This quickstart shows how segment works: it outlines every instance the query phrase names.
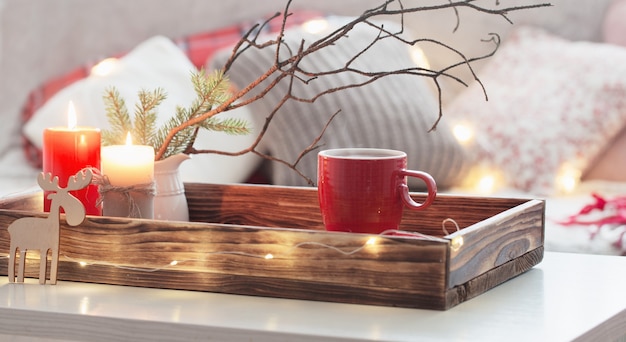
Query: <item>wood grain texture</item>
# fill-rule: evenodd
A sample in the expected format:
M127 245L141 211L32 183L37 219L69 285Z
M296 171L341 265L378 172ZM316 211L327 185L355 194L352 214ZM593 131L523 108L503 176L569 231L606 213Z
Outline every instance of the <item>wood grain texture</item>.
M33 211L36 212L43 212L43 195L42 191L33 191L13 196L0 198L0 208L8 210Z
M481 274L542 246L544 242L544 223L545 217L543 201L531 200L479 222L449 236L450 240L461 236L463 243L459 248L451 248L450 261L450 272L449 287L462 284L476 277L477 274Z
M58 279L129 285L257 295L270 295L283 297L330 301L369 302L403 306L408 299L399 293L408 292L415 298L427 298L442 305L443 295L431 292L433 288L444 288L446 280L445 265L448 244L444 241L428 241L412 239L379 238L375 245L366 245L369 236L356 237L347 233L339 234L302 230L270 229L246 226L140 220L99 217L90 217L80 226L72 227L63 222L61 226L61 254ZM22 217L28 217L32 213L0 211L0 225L4 226ZM8 250L6 230L2 230L0 250ZM29 272L38 268L35 259L30 261ZM80 261L87 263L86 267L77 266ZM264 258L269 252L273 255L272 259ZM169 265L175 260L179 263L174 266ZM393 265L393 272L389 272L389 265Z
M494 286L523 272L542 259L526 257L533 251L542 251L542 238L543 202L514 199L474 198L441 195L429 210L423 212L405 211L402 229L434 235L430 240L401 237L377 237L376 244L367 244L370 235L324 231L315 189L249 185L186 184L186 193L192 222L179 222L88 216L83 224L73 228L61 219L61 254L58 278L64 280L203 291L324 301L445 310L488 290ZM17 210L21 204L31 209L40 193L29 198L0 202L0 214L0 253L7 251L9 241L5 227L18 218L30 216L45 217L42 212ZM453 217L463 229L447 236L441 228L442 220ZM451 236L462 235L467 239L457 253L451 250ZM27 260L27 276L34 276L39 268L34 258ZM7 263L0 263L0 272L7 272ZM450 280L467 279L458 284ZM512 262L525 265L513 267ZM516 241L528 240L527 245Z
M197 183L186 183L185 188L190 214L190 220L200 222L252 225L267 227L277 227L324 230L318 201L316 188L288 187L256 185L220 185ZM454 219L462 229L501 213L524 203L529 199L518 199L459 196L440 194L430 208L424 211L405 210L400 229L419 232L440 237L447 235L442 228L442 221L448 218ZM427 196L422 193L412 193L412 197L420 202ZM450 233L455 229L447 226Z
M541 246L514 259L495 267L463 284L451 288L447 293L447 309L477 296L525 272L542 261L545 249Z

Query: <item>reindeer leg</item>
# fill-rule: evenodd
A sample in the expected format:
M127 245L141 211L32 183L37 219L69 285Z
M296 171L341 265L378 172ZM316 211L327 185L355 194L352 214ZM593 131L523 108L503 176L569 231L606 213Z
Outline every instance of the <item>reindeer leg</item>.
M12 245L11 244L9 253L8 274L9 282L14 283L15 281L15 260L17 251L17 247L16 247Z
M41 249L40 252L40 263L39 280L39 284L43 285L46 281L47 260L47 249Z
M58 261L59 255L59 251L57 247L56 249L52 249L51 263L50 274L50 283L52 284L56 284L57 282Z
M26 253L26 249L20 249L20 256L18 269L17 278L17 282L24 282L25 265Z

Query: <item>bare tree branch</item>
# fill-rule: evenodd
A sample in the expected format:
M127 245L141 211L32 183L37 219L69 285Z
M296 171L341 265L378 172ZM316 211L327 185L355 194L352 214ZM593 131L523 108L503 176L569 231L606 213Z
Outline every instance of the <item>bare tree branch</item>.
M227 101L205 113L171 130L166 139L166 144L181 130L195 125L208 118L252 103L261 99L271 91L282 81L287 79L289 83L288 89L267 117L254 142L248 147L236 152L229 152L213 150L198 150L189 145L187 153L209 153L233 156L253 153L266 159L286 165L312 184L314 183L296 168L300 160L308 153L317 149L322 136L333 120L340 112L340 108L328 120L317 138L292 161L287 161L273 157L258 150L258 146L266 133L273 119L284 104L290 101L313 103L320 97L345 90L365 86L383 78L399 75L431 78L436 88L439 106L437 118L430 130L435 130L443 115L441 78L450 79L464 86L469 84L453 73L457 68L465 68L482 88L485 98L489 97L473 66L475 62L491 57L500 46L500 37L494 33L485 42L493 44L493 48L484 55L468 57L455 48L432 38L407 39L403 36L405 29L405 15L420 12L451 10L455 13L456 21L453 31L457 30L461 22L459 8L466 8L481 13L498 16L512 24L507 14L512 12L547 7L552 4L544 3L500 8L498 0L494 8L478 4L476 0L448 0L436 5L420 6L407 6L400 0L385 0L381 5L367 10L357 17L308 45L302 40L296 50L285 43L284 36L289 17L292 0L288 0L283 12L278 12L262 23L251 28L234 47L224 67L226 75L240 55L251 49L274 49L274 63L261 75L237 92ZM445 49L459 58L459 61L438 70L426 69L419 66L395 70L379 71L364 70L354 67L356 61L372 47L385 39L395 39L409 46L421 44L432 44ZM342 42L356 26L361 24L368 25L378 30L377 34L368 45L358 52L341 67L332 70L322 71L307 70L301 66L302 61L311 58L315 58L317 52ZM362 76L363 80L326 89L309 98L300 97L293 93L293 83L307 84L320 77L348 73ZM282 25L279 32L274 39L262 41L260 32L272 21L282 19ZM374 20L388 17L399 17L400 27L399 32L391 32ZM164 154L165 146L157 151L157 161ZM287 57L281 57L283 49L287 50Z

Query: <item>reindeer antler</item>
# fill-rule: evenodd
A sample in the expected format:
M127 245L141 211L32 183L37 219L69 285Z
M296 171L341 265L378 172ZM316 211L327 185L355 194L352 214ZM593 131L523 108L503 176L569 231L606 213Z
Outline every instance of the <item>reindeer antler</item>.
M49 191L59 191L60 189L59 184L58 186L59 179L57 176L53 177L51 173L43 173L43 172L39 174L38 179L38 183L40 187L44 190Z
M90 169L86 169L80 171L73 176L71 176L68 182L66 189L68 191L78 190L83 188L90 184L93 176L93 174Z

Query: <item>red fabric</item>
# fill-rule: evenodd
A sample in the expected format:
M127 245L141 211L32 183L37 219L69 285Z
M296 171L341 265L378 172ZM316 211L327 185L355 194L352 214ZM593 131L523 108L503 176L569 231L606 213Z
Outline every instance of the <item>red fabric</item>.
M618 227L626 225L626 196L619 196L612 199L607 199L598 194L592 194L594 202L583 207L578 213L559 223L566 226L578 225L595 227L595 231L591 235L592 240L602 227L607 226L611 226ZM626 234L626 230L624 230L613 243L615 247L623 251L625 246L623 241ZM588 218L588 215L599 212L603 215Z
M202 68L205 64L217 51L233 45L256 24L263 21L250 21L212 31L199 33L173 40L186 54L195 67ZM26 123L34 114L40 108L53 96L59 91L77 81L89 76L91 68L98 63L87 63L68 73L49 80L30 92L23 107L21 116L22 124ZM42 168L41 151L22 135L22 142L23 150L29 163L36 168ZM308 20L322 16L317 12L307 11L293 12L287 22L287 27L299 25ZM282 18L275 18L264 28L264 32L271 33L278 33L282 24ZM125 54L121 54L114 57L120 57Z

